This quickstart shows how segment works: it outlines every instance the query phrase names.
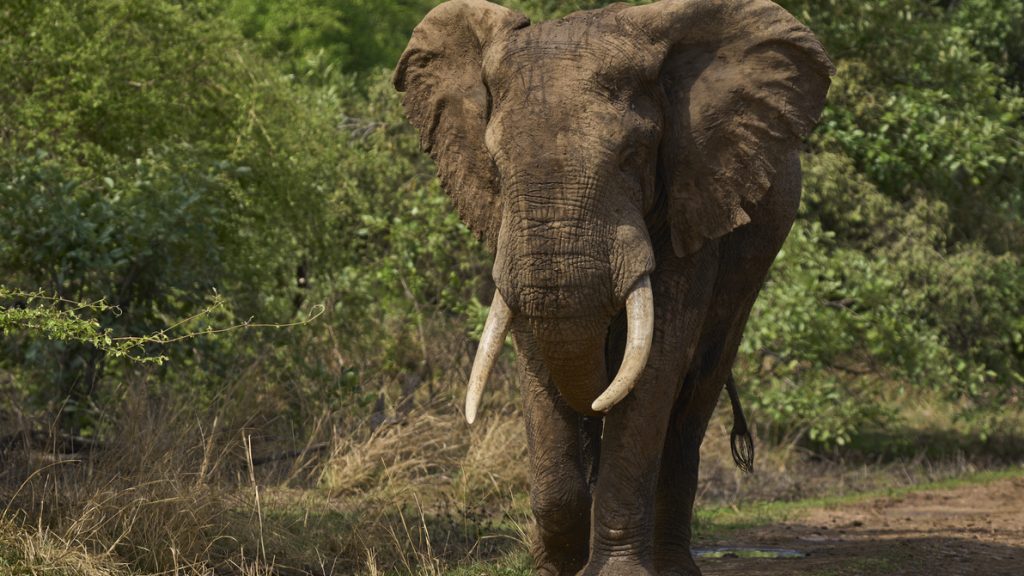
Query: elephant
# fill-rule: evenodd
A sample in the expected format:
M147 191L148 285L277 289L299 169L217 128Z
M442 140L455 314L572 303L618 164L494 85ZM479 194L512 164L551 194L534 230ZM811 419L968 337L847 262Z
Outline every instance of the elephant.
M469 379L465 417L472 424L489 374L509 332L515 345L530 464L530 501L535 523L531 547L537 574L700 575L691 553L691 524L701 444L713 410L730 375L745 324L768 270L796 218L801 189L800 150L821 115L834 67L817 38L784 9L767 0L666 0L639 6L617 4L539 23L486 0L450 0L434 8L415 29L392 77L406 112L463 222L494 255L492 274L496 290Z

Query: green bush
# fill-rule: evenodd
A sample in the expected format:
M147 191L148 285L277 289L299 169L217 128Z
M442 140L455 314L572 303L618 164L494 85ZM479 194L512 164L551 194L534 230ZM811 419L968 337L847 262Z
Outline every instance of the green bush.
M384 73L375 72L360 86L328 64L310 70L317 82L299 82L262 57L209 4L183 7L171 2L139 3L123 0L22 4L3 12L3 31L21 30L0 39L1 71L13 81L0 99L0 124L6 128L0 151L0 219L8 227L0 247L0 271L10 286L75 302L105 300L122 312L97 315L100 332L118 338L158 332L219 302L215 311L181 327L190 331L248 322L285 323L302 317L313 304L329 304L328 314L299 334L252 332L215 336L173 345L148 344L147 353L167 355L173 360L158 370L166 387L193 394L200 403L242 366L264 361L266 382L295 381L362 394L410 368L430 374L428 346L440 324L455 322L459 334L465 330L462 310L473 303L478 274L485 266L483 253L451 211L433 176L434 168L418 151L417 138L401 116L399 101ZM118 363L93 342L46 340L14 332L4 337L4 369L18 368L32 396L51 408L84 413L102 390L101 379L123 379L138 368ZM291 391L283 387L274 393L323 397L314 390ZM89 414L69 416L75 428L88 423Z
M223 6L227 18L239 25L244 35L260 44L270 58L282 61L290 72L303 76L319 66L327 65L346 73L371 73L379 67L393 67L416 24L439 0L406 0L382 2L373 0L218 0Z
M805 158L805 213L817 212L821 220L799 219L779 256L752 315L743 346L742 374L757 389L755 404L779 424L808 430L811 439L845 443L860 426L893 416L895 405L886 396L924 387L944 393L951 401L966 400L977 410L997 411L1018 395L1024 380L1024 353L1021 311L1024 307L1024 274L1019 257L1011 254L995 256L973 243L948 250L949 212L942 202L920 198L900 204L880 193L870 182L855 172L851 159L828 152Z
M316 188L332 178L321 169L338 161L322 157L310 162L308 141L333 137L331 102L302 91L251 52L241 38L171 2L138 3L125 0L91 0L87 2L21 3L0 12L0 72L8 81L0 98L0 218L6 228L0 251L0 274L12 288L49 293L67 301L106 301L123 312L100 316L101 327L118 337L150 333L206 308L219 293L230 295L221 316L228 321L258 315L266 322L292 318L293 274L307 237L323 232L304 215L323 211ZM30 386L52 405L70 397L71 407L88 402L104 374L116 376L122 367L108 363L105 352L85 343L34 340L11 335L3 341L7 362L30 367L39 380ZM212 358L225 351L224 341L212 338L168 351L192 359L203 346Z
M412 29L436 0L382 3L359 0L12 1L0 12L0 212L0 275L8 288L78 302L104 301L122 311L93 316L95 334L121 338L157 333L187 318L180 330L191 332L255 321L272 324L304 319L313 305L325 304L326 314L302 329L230 332L187 342L144 344L139 353L170 358L160 368L124 365L90 338L38 339L10 322L1 342L0 371L13 376L5 383L43 407L78 409L74 426L89 426L108 393L139 372L202 405L226 383L244 378L269 412L304 426L325 409L359 415L372 407L381 390L400 382L403 396L419 382L462 382L466 332L479 324L490 260L451 211L387 78ZM970 0L946 5L903 0L854 4L822 0L792 0L783 3L818 33L839 67L827 109L805 155L805 205L753 314L737 370L761 411L783 428L829 443L847 442L863 426L893 418L895 401L923 386L977 411L995 413L1022 396L1024 287L1024 150L1022 142L1024 43L1022 0ZM508 5L540 20L606 4L605 0L509 0ZM17 298L0 301L9 318ZM68 313L71 305L57 303L53 313Z
M1019 25L1024 5L1020 0L977 0L953 3L948 7L911 0L889 0L866 3L840 3L812 0L783 3L806 21L822 39L839 68L816 139L820 147L842 151L886 195L901 202L922 195L949 205L953 241L980 240L996 252L1024 250L1024 149L1021 145L1024 104L1018 74L1024 55L1024 39Z

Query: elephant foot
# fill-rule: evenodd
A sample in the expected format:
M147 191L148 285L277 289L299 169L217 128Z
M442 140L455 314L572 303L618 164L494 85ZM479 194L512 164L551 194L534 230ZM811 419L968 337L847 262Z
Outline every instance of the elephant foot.
M579 576L658 576L657 572L652 565L629 558L619 557L614 557L595 562L591 562L580 572Z
M585 546L582 556L569 550L546 547L535 540L531 550L534 561L534 573L539 576L574 576L580 572L587 560Z
M574 576L579 573L582 563L575 561L568 561L558 562L542 557L535 557L535 566L534 573L538 576Z

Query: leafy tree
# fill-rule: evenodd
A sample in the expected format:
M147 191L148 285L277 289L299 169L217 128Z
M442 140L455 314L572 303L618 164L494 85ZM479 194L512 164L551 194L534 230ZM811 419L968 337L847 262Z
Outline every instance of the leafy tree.
M159 381L200 398L245 362L261 362L261 376L288 411L312 398L351 407L353 395L364 401L387 382L413 374L427 381L444 377L459 361L447 335L466 331L464 317L481 312L488 258L451 211L388 82L389 72L415 25L437 1L371 2L367 0L85 0L9 1L0 11L0 182L0 274L8 287L76 302L105 300L123 314L100 314L96 333L118 338L150 334L222 300L215 317L194 321L193 332L216 322L287 322L317 302L328 306L318 323L299 332L225 335L170 348ZM882 403L923 385L989 414L1019 400L1024 383L1024 277L1024 152L1023 139L1024 0L970 0L943 3L897 0L855 4L825 0L784 0L784 4L820 36L839 67L824 117L805 155L805 206L752 316L738 372L763 415L822 442L847 442L861 426L893 416ZM27 338L15 328L1 339L0 369L14 374L41 402L93 403L98 382L128 375L96 342L51 343ZM508 0L505 4L540 21L608 4L603 0Z
M227 17L240 24L243 34L264 46L265 53L276 59L283 58L292 72L304 74L312 67L328 65L346 73L365 73L381 66L393 67L415 25L440 0L403 0L384 2L369 0L223 0Z
M322 210L315 189L331 178L321 172L325 157L309 163L307 142L329 139L335 130L310 112L335 104L299 90L251 52L240 37L174 3L94 0L17 4L0 12L0 72L8 81L0 93L0 219L7 227L0 250L1 275L15 288L44 291L66 301L106 300L124 313L103 318L101 325L119 335L149 333L207 306L218 291L232 295L225 313L279 319L291 315L291 279L306 237L323 233L304 215ZM107 366L105 352L87 343L51 343L13 337L5 340L6 355L36 367L53 386L40 389L40 397L56 401L71 397L70 409L86 404Z
M1018 397L1024 380L1024 323L1017 312L1024 304L1023 276L1020 258L1009 254L995 256L974 243L948 250L948 209L941 202L919 197L906 206L885 196L863 176L856 173L851 159L834 153L822 153L805 158L805 216L796 222L756 306L744 340L739 372L755 389L755 406L785 427L805 430L813 440L843 444L863 425L893 418L894 397L918 387L937 390L952 401L968 400L975 410L998 410ZM820 222L805 217L817 211Z
M971 1L945 6L913 0L887 0L873 3L786 2L787 7L801 15L822 38L839 67L817 140L823 148L838 148L855 161L858 171L867 175L885 195L904 202L921 193L948 204L953 228L950 241L980 240L996 252L1024 250L1024 149L1021 145L1024 109L1020 86L1007 77L1022 55L1020 26L1011 26L1024 12L1024 3L1017 0L1007 2Z

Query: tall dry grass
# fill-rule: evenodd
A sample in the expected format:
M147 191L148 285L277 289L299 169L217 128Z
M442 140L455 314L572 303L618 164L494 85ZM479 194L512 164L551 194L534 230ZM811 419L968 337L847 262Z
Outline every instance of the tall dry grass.
M496 557L525 547L525 535L528 516L525 494L527 483L525 435L516 411L509 409L492 412L470 427L453 407L436 406L412 411L402 419L371 432L338 438L318 477L320 492L333 509L342 510L356 527L340 539L345 559L365 557L362 568L368 573L397 571L406 574L440 574L457 564Z
M358 574L444 574L457 566L525 555L529 529L527 453L514 377L507 357L490 385L479 420L469 427L461 414L461 391L470 360L465 350L450 351L450 364L436 363L430 383L411 386L407 378L380 381L378 406L366 415L304 412L310 421L290 436L278 415L285 402L273 394L286 386L260 380L264 371L258 364L243 371L207 412L197 412L186 398L154 395L141 381L115 407L98 449L69 457L51 449L11 447L0 454L0 572L65 576L328 576ZM943 457L913 451L884 460L853 453L811 450L794 438L772 446L759 441L755 476L743 474L732 465L728 443L729 411L723 404L711 424L703 452L698 505L740 504L749 500L795 498L948 477L1002 462L965 449ZM921 408L907 420L951 431L950 410L929 413Z
M344 412L304 413L312 421L300 427L279 417L288 400L274 394L300 385L265 381L259 364L240 370L234 384L220 393L209 410L198 412L190 398L156 393L159 382L141 380L131 385L120 403L105 407L108 415L97 449L72 455L61 454L56 442L26 447L16 443L0 453L0 507L0 574L6 563L30 574L80 575L332 575L366 573L439 574L456 564L522 550L527 515L523 493L526 485L525 446L508 364L502 365L486 407L487 415L471 428L465 424L454 392L471 360L464 351L435 369L431 382L410 387L406 378L379 382L380 407L359 418ZM57 430L44 430L53 439Z
M188 575L210 575L216 565L233 561L246 574L259 574L258 556L245 551L256 550L257 527L249 520L252 504L240 484L227 480L240 475L235 470L242 455L232 437L242 430L217 429L216 420L206 423L183 411L168 410L141 395L129 395L111 426L117 431L105 437L99 447L89 452L67 456L55 450L11 449L4 454L6 473L0 488L0 497L6 506L2 519L8 527L19 527L27 537L7 545L27 552L26 542L42 542L74 556L87 553L103 566L107 559L133 573ZM67 569L69 574L105 574L102 568ZM25 559L38 570L34 560Z

